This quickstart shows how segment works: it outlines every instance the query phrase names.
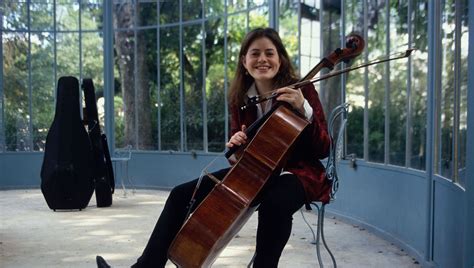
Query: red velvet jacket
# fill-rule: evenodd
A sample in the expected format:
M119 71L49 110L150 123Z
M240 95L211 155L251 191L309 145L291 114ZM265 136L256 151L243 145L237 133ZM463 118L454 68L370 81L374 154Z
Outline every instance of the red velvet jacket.
M305 189L307 201L321 201L324 203L328 203L330 199L329 195L331 187L330 183L325 179L325 169L320 160L328 156L330 140L328 135L327 124L320 100L317 92L311 83L301 89L305 98L309 103L313 110L313 118L311 124L304 130L296 144L294 144L295 148L289 158L284 170L295 174L300 180ZM231 117L231 136L241 130L242 125L250 126L257 118L257 107L253 106L242 111L239 107L230 107Z

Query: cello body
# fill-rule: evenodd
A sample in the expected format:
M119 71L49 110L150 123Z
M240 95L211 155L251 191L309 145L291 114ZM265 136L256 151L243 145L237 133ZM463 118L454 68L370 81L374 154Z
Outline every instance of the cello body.
M248 144L240 155L240 157L222 181L217 184L184 224L172 243L168 252L169 259L179 267L210 267L219 254L242 227L258 206L252 205L255 198L272 175L279 174L284 165L294 143L309 123L307 120L296 114L284 104L278 105L262 125L254 137Z

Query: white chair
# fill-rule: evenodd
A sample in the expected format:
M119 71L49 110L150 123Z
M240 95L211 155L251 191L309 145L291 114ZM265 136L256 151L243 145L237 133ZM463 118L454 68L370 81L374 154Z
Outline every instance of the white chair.
M344 140L344 132L347 121L347 118L349 103L343 103L332 110L328 120L328 130L330 138L330 151L326 166L326 179L331 182L332 186L330 197L331 198L330 202L334 200L339 186L339 179L337 173L337 164L340 159L344 158L343 142ZM316 201L309 204L312 208L316 208L318 217L316 236L311 226L306 219L302 209L300 211L304 221L310 229L313 235L313 240L312 244L316 244L316 250L319 266L323 268L323 264L320 249L321 240L331 259L334 267L337 267L337 263L333 254L326 243L324 235L324 226L325 206L330 203L324 203ZM341 118L340 124L336 125L336 119ZM336 129L339 132L335 133Z
M125 179L132 188L132 194L135 194L135 189L132 180L129 176L128 168L128 164L131 158L132 153L131 152L132 146L128 145L125 149L119 149L114 151L114 155L111 159L113 166L115 178L120 178L120 182L123 190L123 197L127 197L127 191L125 185Z

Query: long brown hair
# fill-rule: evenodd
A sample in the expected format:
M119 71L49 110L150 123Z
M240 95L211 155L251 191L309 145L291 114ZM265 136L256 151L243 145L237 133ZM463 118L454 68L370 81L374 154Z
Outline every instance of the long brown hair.
M240 106L244 104L244 97L248 89L254 81L254 78L246 73L246 69L243 65L243 59L247 53L251 44L257 39L265 37L271 40L277 50L281 63L280 67L277 74L274 78L274 89L296 82L298 78L291 63L291 61L278 33L273 28L256 28L248 33L241 44L238 61L238 63L233 80L230 86L229 95L229 104L232 106Z

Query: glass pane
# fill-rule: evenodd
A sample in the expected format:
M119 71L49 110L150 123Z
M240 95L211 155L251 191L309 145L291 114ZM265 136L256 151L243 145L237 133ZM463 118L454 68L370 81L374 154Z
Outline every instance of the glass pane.
M389 110L390 118L390 133L389 156L388 163L394 165L405 166L406 154L406 138L407 102L407 59L390 61L390 100L387 106ZM408 10L408 1L390 0L390 23L390 47L391 51L400 51L407 48L409 42L408 29L408 23L406 15Z
M328 2L326 2L320 6L320 20L325 24L321 28L322 50L321 58L325 57L333 53L336 49L341 47L341 43L340 14L341 14L340 5ZM335 76L335 77L324 80L320 82L320 98L326 114L328 116L335 107L342 103L341 92L341 76ZM329 70L326 68L320 71L320 76L330 71ZM341 68L340 64L333 68L336 70ZM339 133L335 133L336 136Z
M268 6L262 6L261 8L255 9L249 11L249 28L252 29L259 27L268 27Z
M160 24L165 24L170 23L179 22L179 1L159 1L160 7L160 13L159 17L160 21Z
M181 150L180 109L180 86L179 35L179 27L174 27L172 28L162 28L160 31L160 46L159 50L160 56L160 73L159 96L160 100L159 111L160 115L161 150L172 150L177 151Z
M185 147L185 151L196 150L203 150L203 87L202 58L202 36L201 25L195 25L191 26L183 27L184 34L183 39L184 48L183 46L183 73L185 108L185 138L186 142Z
M460 38L461 42L460 47L461 48L460 55L461 56L460 63L461 63L460 70L460 112L459 135L459 144L458 181L463 187L466 183L466 157L467 135L467 107L468 99L467 101L468 81L468 47L469 31L468 27L469 23L468 18L468 1L464 0L461 5L462 7L460 11L461 19L461 24L458 26L461 27L461 34Z
M268 0L249 0L248 3L249 1L248 6L249 4L249 9L255 7L257 7L262 5L266 5L268 4ZM284 1L287 2L291 2L289 1Z
M117 69L115 77L115 92L118 99L114 100L115 117L116 145L119 149L130 145L134 148L136 148L136 118L135 95L135 39L133 31L117 31L115 35L115 44Z
M4 12L2 12L3 25L2 29L15 30L24 30L28 28L28 22L27 11L28 7L26 2L24 3L1 2L0 7L4 7Z
M283 43L285 46L295 68L298 68L298 47L299 43L298 36L298 12L297 5L290 5L290 3L285 1L285 3L281 3L280 7L279 24L279 28L278 30Z
M147 150L157 149L157 141L152 139L153 133L156 140L157 125L156 122L156 109L154 103L156 103L156 99L152 100L150 97L151 92L155 91L156 85L156 71L157 56L156 29L148 29L150 30L139 31L137 34L137 64L136 79L137 83L135 88L136 92L136 106L138 134L138 149Z
M225 1L227 0L208 0L205 2L206 10L206 17L216 16L220 15L224 13Z
M116 3L113 7L114 25L115 29L118 30L125 29L125 30L129 29L133 27L135 23L134 14L135 16L135 6L130 3L130 0L123 1L121 0Z
M114 123L115 145L116 148L124 148L128 145L125 141L124 133L125 129L124 123L125 125L124 110L124 105L121 86L120 73L119 68L117 64L115 64L114 69Z
M224 21L220 20L211 20L206 23L206 64L206 90L207 112L208 149L211 152L222 152L225 148L224 144L227 140L225 133L225 97L226 99L225 91L224 76L225 72L224 41Z
M98 30L103 28L103 21L102 23L103 17L103 12L102 1L98 0L94 0L94 1L89 0L88 3L82 3L81 6L82 10L81 19L81 24L82 30Z
M368 132L368 139L369 161L378 162L384 162L385 120L385 111L384 107L385 91L385 81L386 73L384 64L378 64L368 68L368 123L369 127ZM374 10L368 14L368 39L366 42L369 60L371 60L386 56L386 27L387 23L386 18L386 6L384 3L372 2L368 2L369 10Z
M364 134L364 118L365 96L365 89L364 84L365 78L363 69L360 69L346 74L346 82L345 86L346 90L346 101L350 103L347 125L347 154L354 154L359 158L363 158ZM362 34L363 24L363 2L359 1L344 1L346 13L346 24L345 26L347 33L355 33ZM352 62L351 66L356 66L362 64L365 56L361 55Z
M138 17L139 15L138 21L138 25L141 26L148 26L157 25L158 21L157 14L157 3L155 2L140 2L142 3L138 3Z
M417 169L425 170L426 152L426 143L427 97L427 78L428 54L428 36L427 32L428 26L427 22L428 16L428 0L415 0L412 4L412 14L410 14L412 22L412 46L418 50L412 54L411 59L411 111L411 127L410 132L411 138L410 167Z
M300 44L301 62L301 68L300 72L301 76L305 75L320 61L322 52L320 51L321 47L321 28L319 16L304 16L304 14L301 18L301 40ZM305 4L301 4L302 6ZM297 20L293 22L297 22Z
M93 33L84 32L82 35L82 78L92 78L94 85L96 98L98 99L97 104L98 113L100 126L103 132L105 128L104 107L103 91L104 87L103 69L103 41L101 33Z
M5 139L6 151L30 151L29 108L28 68L28 38L26 34L22 33L3 33L2 43L3 47L3 84L5 120Z
M247 5L247 0L227 0L227 3L228 13L233 13L242 10L246 9Z
M227 70L229 74L229 83L234 76L234 72L237 65L239 52L241 43L246 33L246 27L242 26L247 24L246 16L243 13L238 15L228 16L228 26L227 33L228 37L227 48Z
M57 44L57 77L66 76L71 76L80 77L79 68L80 65L79 60L80 53L79 48L79 33L58 33L56 38Z
M82 73L83 77L88 78L93 78L94 84L96 91L99 91L98 83L103 84L103 39L101 33L86 33L82 33Z
M78 30L79 28L79 4L75 2L74 3L56 4L56 11L57 29L58 31L69 30Z
M52 123L55 113L55 94L54 61L54 41L52 35L48 33L31 34L32 40L37 40L31 44L31 60L32 90L32 98L31 102L32 108L33 137L34 151L44 151L47 133Z
M186 21L198 19L202 17L202 1L200 0L186 0L182 2L183 21Z
M34 30L40 30L45 31L54 29L54 4L38 3L30 3L31 29Z
M440 131L440 137L438 147L440 154L437 173L447 178L452 178L453 172L452 168L453 154L453 145L454 109L455 79L455 42L455 7L454 0L447 0L442 10L441 20L442 34L442 54L440 58L442 62L441 73L441 88L439 121Z

